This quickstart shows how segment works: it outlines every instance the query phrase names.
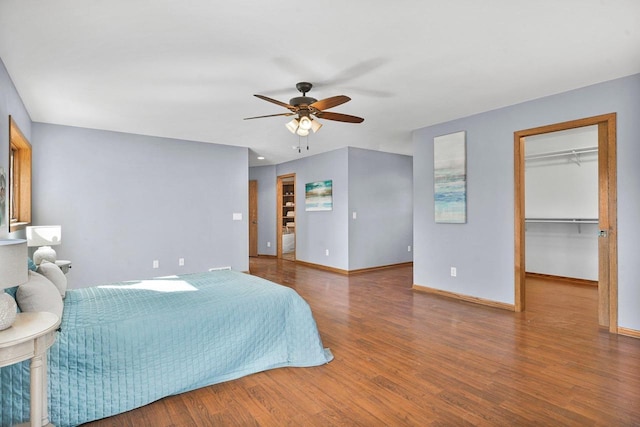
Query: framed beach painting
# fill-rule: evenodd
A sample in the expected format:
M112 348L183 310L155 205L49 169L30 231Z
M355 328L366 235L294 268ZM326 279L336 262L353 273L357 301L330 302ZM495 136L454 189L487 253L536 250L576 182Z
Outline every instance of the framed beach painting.
M462 131L434 138L434 177L435 223L466 223L466 132Z
M305 184L305 211L332 211L332 180L326 180L324 181L319 181Z

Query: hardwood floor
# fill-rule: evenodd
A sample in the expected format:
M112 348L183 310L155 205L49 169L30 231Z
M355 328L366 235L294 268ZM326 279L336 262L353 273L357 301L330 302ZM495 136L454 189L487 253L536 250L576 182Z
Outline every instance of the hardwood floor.
M295 252L292 252L288 253L283 253L282 255L282 259L284 260L291 261L295 261Z
M336 359L320 367L276 369L164 399L136 410L86 425L91 426L206 426L229 425L252 426L448 426L485 425L490 426L571 425L640 426L640 340L610 334L597 326L597 290L592 287L560 284L542 280L528 280L526 286L527 312L516 313L449 299L412 290L412 267L403 267L348 276L318 270L271 258L252 258L250 264L252 273L296 289L311 305L325 346L331 348Z

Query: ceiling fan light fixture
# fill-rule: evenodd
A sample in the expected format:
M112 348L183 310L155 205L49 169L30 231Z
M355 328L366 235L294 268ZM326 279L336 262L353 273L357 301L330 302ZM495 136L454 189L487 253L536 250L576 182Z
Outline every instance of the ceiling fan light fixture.
M299 125L298 120L294 118L289 122L286 124L286 128L292 133L295 134L299 127Z
M309 131L312 127L312 120L307 116L302 116L299 121L299 127L303 130Z
M282 102L263 95L255 94L255 97L287 109L287 113L273 114L246 118L244 120L280 116L297 116L284 125L291 133L300 137L307 137L311 132L315 133L324 125L316 120L316 116L327 120L350 123L360 123L365 120L363 118L340 113L323 111L343 104L351 100L348 96L340 95L318 100L312 97L307 96L313 85L307 82L300 82L295 86L302 95L290 99L289 103ZM307 139L307 150L309 149ZM300 151L300 145L297 150Z

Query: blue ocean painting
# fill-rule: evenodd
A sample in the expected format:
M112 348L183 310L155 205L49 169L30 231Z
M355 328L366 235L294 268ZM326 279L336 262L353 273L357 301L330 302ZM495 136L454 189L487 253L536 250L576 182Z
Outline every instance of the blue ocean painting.
M434 186L435 208L435 223L466 223L466 150L465 143L467 134L463 131L434 138Z
M332 180L328 180L324 181L321 181L305 184L305 211L328 211L332 210Z

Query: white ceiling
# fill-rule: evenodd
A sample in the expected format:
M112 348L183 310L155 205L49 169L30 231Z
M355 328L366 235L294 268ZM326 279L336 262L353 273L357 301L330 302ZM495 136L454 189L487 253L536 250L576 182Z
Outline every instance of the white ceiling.
M321 2L282 1L142 0L0 0L0 55L33 121L250 147L250 165L274 164L347 146L411 154L411 131L417 128L640 72L640 0L431 0L403 1L325 0ZM350 96L353 100L330 111L365 117L362 125L323 120L324 128L309 138L310 152L297 153L298 138L285 130L287 116L243 121L246 117L287 112L283 108L251 96L258 93L286 102L298 94L294 86L298 81L310 81L317 86L308 94L318 99L341 94Z

